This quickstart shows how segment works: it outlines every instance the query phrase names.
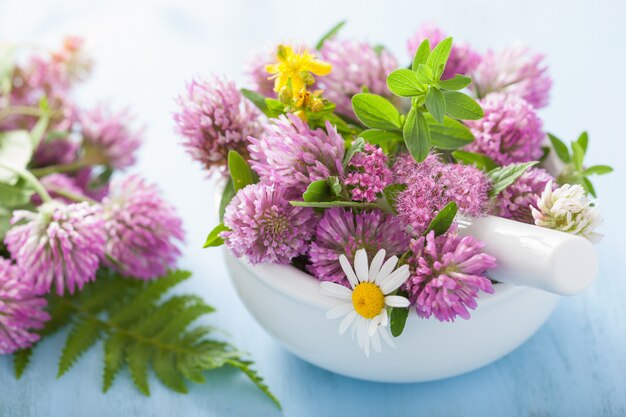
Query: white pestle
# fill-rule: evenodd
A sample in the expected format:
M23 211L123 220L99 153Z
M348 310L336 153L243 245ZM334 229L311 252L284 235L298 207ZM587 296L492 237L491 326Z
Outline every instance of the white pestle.
M598 274L598 258L592 243L584 238L563 232L493 216L465 219L459 219L459 234L464 235L471 235L485 243L485 252L496 257L498 265L496 269L489 271L488 275L498 281L536 288L562 295L575 295L583 292L592 284Z

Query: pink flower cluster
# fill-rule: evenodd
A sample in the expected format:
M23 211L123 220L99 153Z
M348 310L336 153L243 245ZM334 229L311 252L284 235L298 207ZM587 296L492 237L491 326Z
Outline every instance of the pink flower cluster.
M226 165L228 151L232 149L247 157L248 136L255 136L260 132L259 113L247 99L245 99L234 83L215 76L208 79L194 79L187 86L186 92L178 97L176 101L179 107L178 111L173 115L177 127L177 131L184 139L182 144L192 158L202 163L209 172L215 168L222 168Z
M409 155L405 154L399 157L393 168L396 182L406 184L407 188L398 195L397 200L398 218L406 224L411 226L415 234L420 234L425 230L439 210L452 201L456 202L461 213L473 216L478 216L486 211L490 186L490 182L483 172L472 166L457 164L444 163L434 154L429 155L425 161L418 163Z
M347 170L342 179L343 183L347 186L353 201L375 202L379 196L380 197L385 187L391 183L393 175L388 166L388 157L383 153L382 149L370 144L365 144L363 152L357 152L350 160L347 166Z
M410 301L415 307L418 315L423 318L434 316L441 321L453 321L458 316L464 319L470 319L469 309L475 309L477 305L476 299L480 291L491 293L495 292L491 282L485 275L486 271L496 267L496 261L494 257L482 252L484 244L470 236L461 237L457 235L456 227L454 224L447 233L441 236L436 237L433 231L410 242L411 255L408 261L411 271L411 275L405 285Z
M545 138L541 119L537 115L535 108L522 98L515 95L507 95L500 93L494 93L487 96L479 102L483 108L485 115L481 120L469 121L467 122L475 137L474 141L465 148L470 151L482 153L488 156L501 166L516 162L525 162L539 159L542 155L541 146Z
M553 189L556 188L556 179L545 170L540 168L530 168L519 178L512 184L498 194L495 210L495 214L502 217L516 220L522 222L533 224L535 222L531 212L531 206L536 206L538 200L548 184L553 184Z

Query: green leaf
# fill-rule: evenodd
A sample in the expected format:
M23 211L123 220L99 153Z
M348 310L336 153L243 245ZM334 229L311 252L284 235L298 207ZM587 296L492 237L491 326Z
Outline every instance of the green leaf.
M368 143L380 146L387 155L396 151L398 144L403 143L403 138L400 133L376 129L371 129L360 132L359 136L365 139Z
M0 182L0 205L10 208L18 207L23 206L30 202L31 197L34 192L32 189L27 188L23 183L19 182L15 185L11 185L4 183Z
M395 130L399 130L401 127L400 114L394 105L383 97L374 94L366 93L360 93L352 96L352 105L356 116L365 126L376 129Z
M334 200L334 196L332 191L327 180L323 178L322 180L318 180L311 183L303 194L302 197L305 202L319 202L330 201Z
M32 354L32 348L25 348L27 349L22 349L18 351L13 354L13 361L15 377L19 380L22 376L24 372L30 361Z
M25 169L31 158L33 153L33 146L29 132L24 130L9 131L4 133L0 133L0 160L18 169ZM14 172L0 166L0 182L11 184L16 184L18 177Z
M241 91L242 95L252 102L260 111L266 115L268 115L268 107L266 103L266 97L254 91L247 89L243 88L239 91Z
M31 140L33 147L33 149L37 149L41 141L45 136L49 125L50 119L50 115L48 105L45 95L40 102L40 107L42 110L42 114L39 118L37 122L30 132Z
M583 167L584 150L578 142L572 142L571 145L573 153L572 156L572 161L576 170L578 171L582 171Z
M102 391L106 393L111 387L116 376L123 367L125 359L125 349L129 341L127 337L120 333L116 333L107 340L104 345L104 361L103 382Z
M220 223L210 232L202 248L215 247L222 246L220 245L224 244L224 240L218 235L222 232L231 230L222 223Z
M317 43L315 49L320 50L323 46L325 42L326 41L332 38L337 35L337 34L346 23L346 21L342 20L333 27L325 34L323 35Z
M472 132L463 123L445 115L443 125L437 122L432 115L426 113L424 116L429 126L431 137L431 141L432 145L440 149L449 150L457 149L465 146L471 143L474 139Z
M283 104L279 100L270 98L265 98L265 102L266 108L265 115L270 118L277 117L282 114L286 112Z
M476 101L467 95L456 91L443 91L442 93L445 99L446 105L446 112L453 118L465 120L480 120L484 115L483 109L481 107Z
M401 97L411 97L423 94L426 88L419 80L417 73L407 68L396 70L390 73L387 78L387 85L390 91L394 94ZM373 125L368 127L374 127Z
M360 137L353 141L351 146L346 153L346 154L343 161L343 167L346 168L348 164L354 155L358 152L362 152L364 148L365 143L363 138Z
M549 139L557 155L562 162L568 163L571 161L569 151L565 143L552 134L548 133Z
M426 95L425 102L426 107L428 111L435 119L439 124L443 123L446 109L446 105L445 100L441 91L435 87L431 87Z
M150 359L147 345L138 342L130 347L127 354L127 360L129 369L133 382L140 392L147 396L150 396L150 391L148 379L148 367Z
M242 156L236 150L230 150L228 154L228 169L233 182L234 190L238 191L246 187L246 186L254 183L253 175L248 164Z
M494 169L498 168L498 164L489 157L483 154L460 150L457 150L452 153L453 158L457 161L468 165L472 165L476 167L485 171L490 171Z
M390 316L390 327L391 333L395 338L401 335L404 329L409 312L409 308L399 308L395 307L391 309ZM396 295L404 297L408 297L408 293L403 290L397 290Z
M94 320L80 320L75 325L67 337L65 346L63 349L62 354L59 360L57 378L62 376L72 367L75 362L82 354L96 343L100 336L101 328L98 322Z
M15 54L16 46L0 45L0 95L8 96L12 90L13 84L13 77L16 65L15 64Z
M407 189L407 184L390 184L384 188L383 193L384 197L391 208L393 212L397 214L397 198L400 193Z
M416 161L420 162L426 159L430 151L431 144L429 127L422 113L412 108L409 112L404 127L403 134L404 140L408 150Z
M440 88L446 90L461 90L467 87L471 84L472 80L468 77L457 73L454 77L446 80L442 80L438 83Z
M431 68L425 65L421 64L420 64L416 72L417 78L418 81L426 86L435 82L435 77L434 73Z
M412 70L416 72L420 64L426 64L427 59L431 52L429 39L425 38L421 43L415 53L412 65Z
M225 364L229 365L239 370L245 374L267 397L280 409L282 409L281 403L271 392L268 386L264 382L263 378L259 376L257 372L253 369L251 367L252 362L248 361L240 360L227 360Z
M458 207L456 202L452 201L442 208L431 222L426 230L423 234L425 237L430 231L434 231L436 237L445 234L448 230L452 224L457 213Z
M299 207L327 208L339 207L350 208L377 208L376 203L369 203L349 201L336 201L318 202L296 201L290 201L291 205Z
M578 137L577 142L580 146L582 148L583 154L583 156L586 152L588 147L589 137L588 139L588 134L585 130L585 132L582 132L580 136Z
M335 198L340 196L342 191L342 187L341 182L339 178L335 176L332 176L327 179L331 192Z
M594 187L590 180L586 177L582 177L581 182L582 185L586 192L591 195L595 198L597 198L596 192Z
M219 221L223 221L225 210L228 205L236 193L233 183L232 178L229 177L225 186L220 203L218 214L219 214Z
M439 42L433 49L427 59L426 64L434 71L437 78L440 78L445 68L445 66L449 57L452 46L452 37L449 37Z
M184 381L184 378L176 368L176 357L174 353L162 350L157 352L156 352L153 358L153 367L158 378L168 387L174 391L180 393L187 393L188 391L187 387Z
M496 197L499 193L512 184L531 167L537 164L537 161L531 161L531 162L512 164L489 171L488 175L492 182L492 188L490 192L490 197Z
M604 175L613 172L613 168L609 166L605 165L596 165L588 168L583 171L583 175L587 176L588 175Z

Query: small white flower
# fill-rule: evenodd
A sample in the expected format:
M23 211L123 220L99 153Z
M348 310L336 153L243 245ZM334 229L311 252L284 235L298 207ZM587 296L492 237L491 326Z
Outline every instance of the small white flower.
M410 276L408 264L395 269L398 259L395 255L384 262L386 253L384 249L379 250L369 265L366 251L360 248L355 255L353 269L345 255L340 255L339 260L351 286L350 288L331 282L321 282L322 293L347 301L326 312L327 318L332 319L344 317L339 326L339 333L343 334L351 327L352 338L356 335L358 345L364 350L365 354L369 357L370 342L376 352L381 352L381 337L390 346L395 347L388 329L389 320L386 307L408 307L410 302L407 298L395 295L389 295L401 286Z
M566 184L552 191L552 183L548 183L537 203L537 208L531 206L531 211L536 225L579 235L584 237L592 241L598 241L601 235L592 231L601 224L602 220L601 216L594 201L588 199L582 186Z

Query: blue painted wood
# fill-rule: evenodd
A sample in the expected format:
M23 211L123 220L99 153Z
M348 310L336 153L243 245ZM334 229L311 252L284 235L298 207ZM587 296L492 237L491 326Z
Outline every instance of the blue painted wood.
M623 217L626 143L623 132L623 70L626 66L624 50L623 4L606 0L586 3L571 1L478 2L448 1L419 5L413 1L388 3L371 0L356 3L325 1L302 3L278 1L259 7L260 2L234 0L212 4L200 1L187 2L183 9L175 0L127 2L116 0L101 3L59 0L52 2L0 2L0 39L52 42L65 33L81 33L92 41L98 65L92 80L79 94L81 103L92 104L102 97L113 97L119 107L130 104L149 127L138 167L148 178L159 183L185 219L188 238L182 264L196 275L186 286L219 308L210 321L229 330L234 343L253 354L263 375L284 404L285 415L299 417L390 415L395 416L626 416L626 290L624 224ZM276 345L243 308L227 278L220 252L200 249L206 233L212 227L211 184L177 145L170 114L174 106L171 98L183 88L183 81L191 75L219 71L243 81L241 64L251 50L283 38L314 40L343 16L351 18L345 34L385 43L406 63L405 39L421 21L435 21L480 48L499 47L519 37L548 55L555 82L551 107L541 112L548 129L565 138L573 138L584 128L592 134L588 161L614 165L618 172L596 181L606 222L603 231L608 235L599 246L602 267L599 280L586 294L564 300L552 318L532 339L508 357L468 375L432 383L397 385L369 383L337 376L296 359ZM37 349L32 365L19 383L13 379L8 358L0 358L0 417L141 415L146 416L277 416L282 414L238 373L222 369L209 375L207 385L193 386L188 396L171 393L152 377L152 398L141 397L124 372L107 395L100 394L102 346L90 352L64 377L56 381L56 363L65 336L59 333Z

